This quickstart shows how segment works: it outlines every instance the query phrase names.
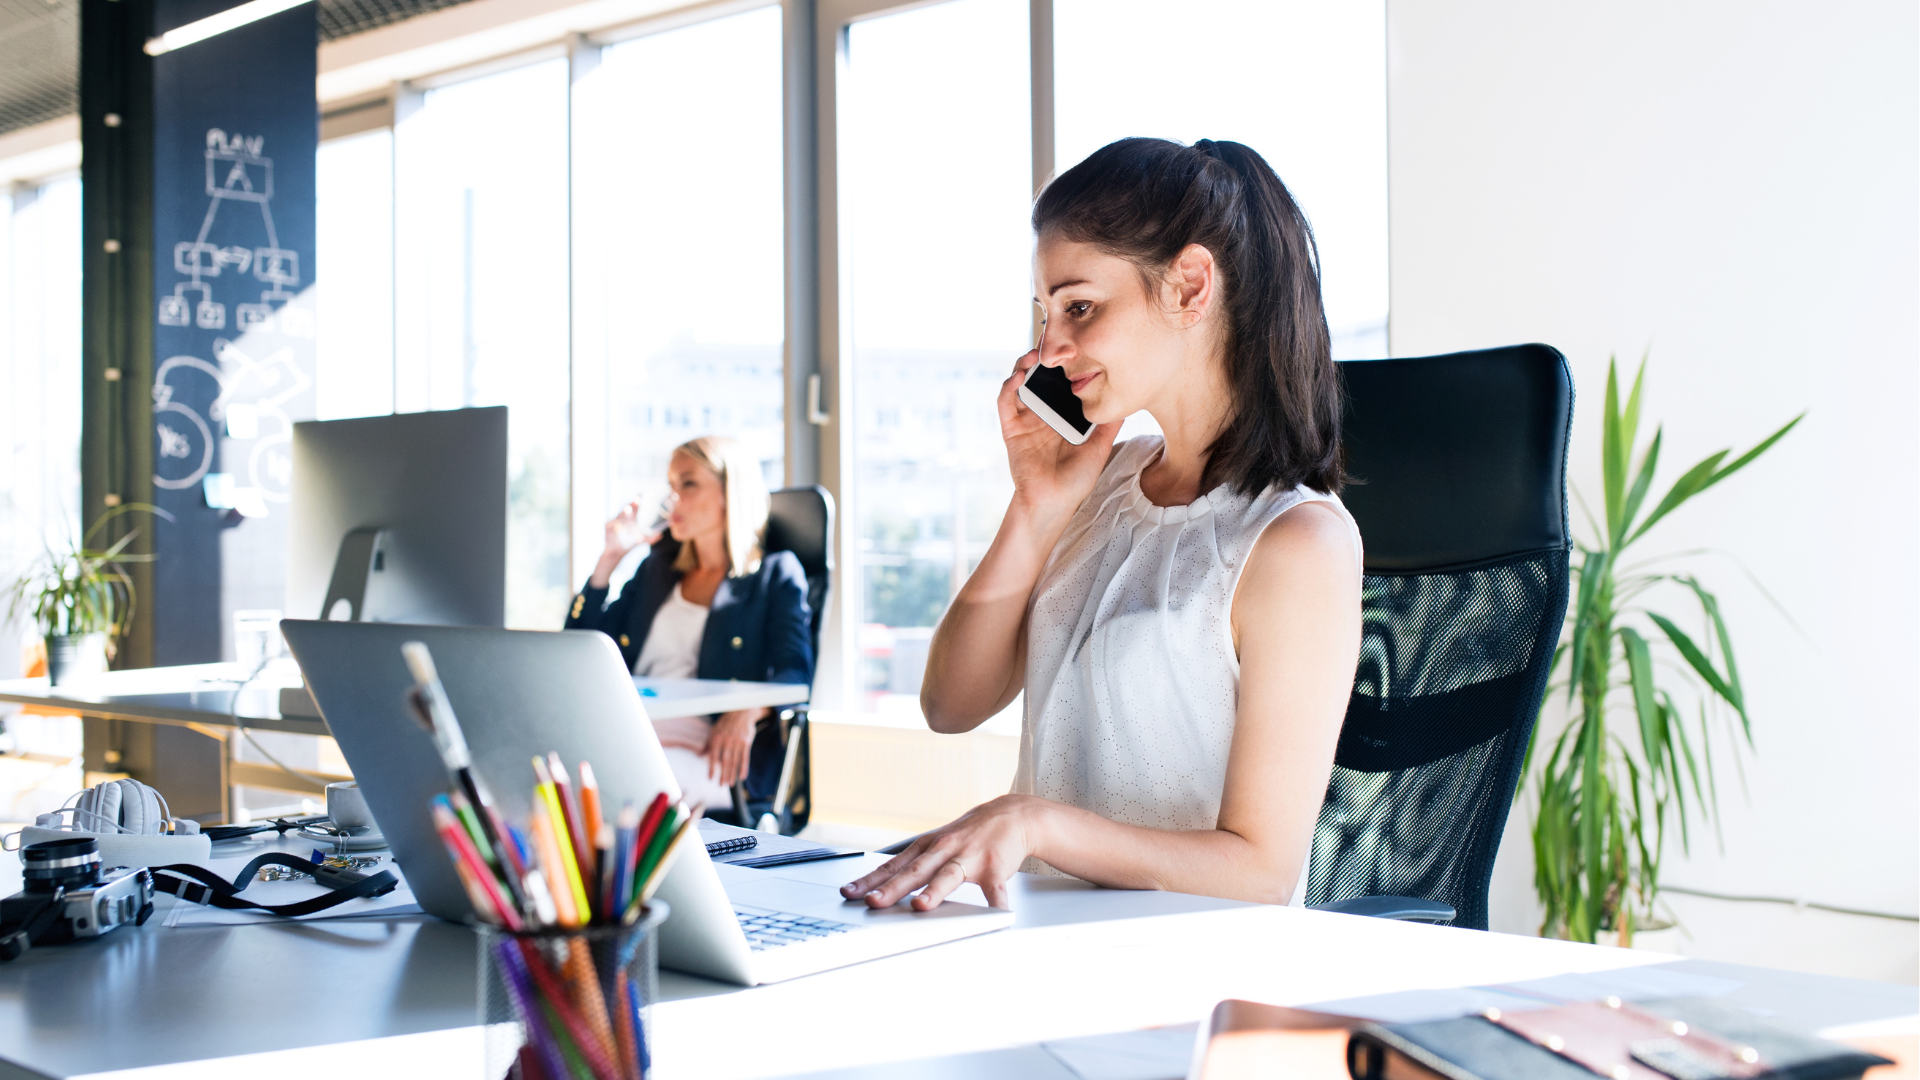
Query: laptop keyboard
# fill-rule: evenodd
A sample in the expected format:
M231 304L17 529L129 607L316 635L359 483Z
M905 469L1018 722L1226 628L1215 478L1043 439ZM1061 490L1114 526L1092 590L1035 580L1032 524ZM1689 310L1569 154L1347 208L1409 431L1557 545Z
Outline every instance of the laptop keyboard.
M734 913L754 952L853 930L855 926L848 924L782 912L754 908L736 907Z

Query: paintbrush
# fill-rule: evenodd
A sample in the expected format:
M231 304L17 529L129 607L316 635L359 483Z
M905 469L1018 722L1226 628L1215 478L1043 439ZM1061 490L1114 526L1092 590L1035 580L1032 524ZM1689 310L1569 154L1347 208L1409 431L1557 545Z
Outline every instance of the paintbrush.
M467 743L425 643L415 641L402 644L401 652L416 682L406 697L417 719L427 728L449 774L472 805L488 846L494 863L512 898L523 913L532 910L525 895L523 881L526 870L511 839L507 836L488 792L474 771Z

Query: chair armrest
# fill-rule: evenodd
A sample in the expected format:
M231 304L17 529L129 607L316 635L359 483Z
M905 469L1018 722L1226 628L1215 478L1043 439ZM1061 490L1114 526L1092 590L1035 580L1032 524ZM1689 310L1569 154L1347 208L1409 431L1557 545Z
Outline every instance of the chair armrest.
M1365 896L1310 906L1311 910L1398 920L1434 923L1452 920L1457 915L1452 905L1424 899L1396 896Z

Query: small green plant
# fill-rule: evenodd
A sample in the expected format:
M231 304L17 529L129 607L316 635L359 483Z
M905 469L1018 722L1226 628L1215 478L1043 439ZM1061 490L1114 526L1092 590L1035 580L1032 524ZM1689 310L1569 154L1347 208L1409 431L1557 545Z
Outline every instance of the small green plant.
M1604 525L1587 515L1595 540L1577 545L1566 631L1552 663L1556 679L1548 696L1564 686L1573 717L1552 743L1538 778L1539 806L1533 830L1537 891L1545 909L1542 934L1592 943L1600 930L1614 931L1623 946L1652 918L1670 810L1686 849L1691 816L1718 821L1718 797L1709 727L1719 716L1751 750L1752 734L1746 699L1719 600L1693 574L1651 571L1650 563L1622 564L1626 550L1675 509L1757 459L1798 424L1804 412L1730 463L1728 449L1712 454L1685 472L1643 517L1661 449L1663 429L1658 428L1630 474L1640 415L1644 359L1624 406L1620 406L1615 365L1610 361L1602 422ZM1695 639L1672 618L1642 605L1648 591L1662 584L1676 586L1697 605L1708 632ZM1661 678L1664 669L1695 685L1697 708L1686 714ZM1656 663L1656 642L1676 653L1682 664ZM1626 739L1608 724L1626 727Z
M43 635L51 637L107 633L109 651L131 628L137 598L127 565L153 561L153 555L127 553L139 530L131 530L103 549L91 545L106 525L119 516L136 511L164 514L159 508L143 503L126 503L103 514L85 534L58 545L49 544L41 556L7 587L8 620L29 615Z

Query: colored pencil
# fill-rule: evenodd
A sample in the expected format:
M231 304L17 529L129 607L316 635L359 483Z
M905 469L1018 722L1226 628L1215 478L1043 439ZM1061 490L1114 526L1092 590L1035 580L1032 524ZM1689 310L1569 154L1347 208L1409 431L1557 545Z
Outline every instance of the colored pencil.
M524 915L530 908L524 885L526 867L515 848L510 831L500 819L496 810L490 806L476 809L462 791L454 790L449 796L453 810L464 826L482 861L496 877L506 898ZM498 844L490 843L488 836L498 838ZM490 817L492 824L491 829L485 827Z
M519 940L522 955L535 982L539 986L546 1001L555 1011L564 1030L587 1059L594 1072L612 1080L616 1080L617 1074L596 1043L586 1022L573 1007L570 997L555 975L549 968L534 942L523 938Z
M660 792L652 801L636 833L635 842L628 854L627 864L622 869L623 880L619 893L618 910L624 911L638 881L640 862L671 806L667 792Z
M516 907L503 891L492 869L486 865L455 815L446 796L438 796L434 805L434 818L449 846L455 849L459 857L478 881L497 917L509 930L520 931L523 926Z
M612 910L614 881L617 877L616 847L618 843L616 825L602 824L596 846L596 862L598 869L598 880L596 884L595 904L596 910L604 915Z
M642 906L651 899L664 880L674 861L697 831L693 815L689 814L681 824L637 893L635 901L630 907L630 914L636 919Z
M520 929L520 921L511 906L499 892L498 885L492 873L479 858L444 795L436 797L432 810L433 821L453 860L456 871L474 904L475 916L483 921L500 923L514 930Z
M536 795L536 807L532 819L532 840L544 873L552 875L546 884L556 913L556 924L563 927L573 927L583 924L577 920L573 894L564 877L564 858L559 848L551 813L542 809Z
M630 799L623 806L617 818L614 830L615 840L605 876L605 903L603 909L609 917L623 909L630 881L629 852L633 849L641 814Z
M570 926L586 925L591 917L591 910L580 875L580 867L571 845L570 831L564 810L546 763L536 756L533 760L541 802L545 806L555 844L557 861L550 871L550 885L557 891L566 890L573 911L577 912L577 921L565 922ZM567 905L561 905L564 918Z
M499 923L501 921L479 880L464 862L456 861L452 865L468 896L476 918L483 922Z
M536 868L530 870L524 880L532 910L527 913L532 924L537 927L558 926L557 910L551 892L547 886L542 871Z
M491 825L492 835L500 838L495 850L503 856L500 867L510 884L515 886L516 899L525 908L530 900L524 893L524 881L530 868L524 845L494 806L489 805L477 808L483 825Z
M602 988L586 941L578 936L566 939L566 956L559 973L565 978L572 1002L596 1040L596 1045L609 1061L618 1064L618 1053Z
M449 795L451 808L471 839L481 858L488 863L497 865L498 861L468 798L462 791L457 789Z
M554 789L567 825L572 853L577 863L578 876L582 882L598 881L592 865L593 837L588 828L581 806L579 793L571 781L557 752L549 752L548 761Z
M637 882L644 882L650 875L682 821L690 816L684 803L680 803L671 808L649 842L637 868Z
M599 831L605 823L601 792L589 762L583 761L579 765L579 793L585 828L590 839L597 837Z
M638 1080L640 1073L633 1029L627 1014L627 1008L629 979L624 969L618 969L614 980L615 1008L612 1024L617 1051L623 1074L633 1080Z
M531 977L526 972L516 944L511 940L500 940L496 948L496 959L517 1014L548 1073L556 1080L568 1080L571 1075L561 1054L551 1025L537 1003Z

